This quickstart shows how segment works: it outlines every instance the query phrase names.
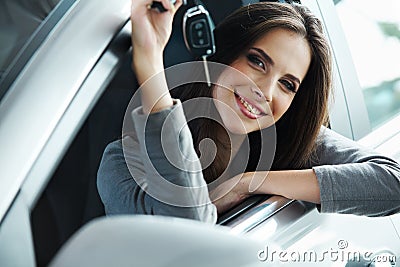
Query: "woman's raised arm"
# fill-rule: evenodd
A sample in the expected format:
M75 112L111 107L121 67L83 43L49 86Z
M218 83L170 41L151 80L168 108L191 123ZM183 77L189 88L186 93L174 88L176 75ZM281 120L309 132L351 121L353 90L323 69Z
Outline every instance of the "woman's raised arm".
M165 12L160 12L154 9L149 8L152 2L147 0L132 0L131 12L133 59L132 67L136 75L137 80L141 86L143 112L146 113L156 112L169 107L173 105L172 99L169 93L164 73L163 56L163 52L166 45L171 34L173 17L177 10L182 4L182 0L177 0L174 6L169 0L161 0L164 7L167 11Z

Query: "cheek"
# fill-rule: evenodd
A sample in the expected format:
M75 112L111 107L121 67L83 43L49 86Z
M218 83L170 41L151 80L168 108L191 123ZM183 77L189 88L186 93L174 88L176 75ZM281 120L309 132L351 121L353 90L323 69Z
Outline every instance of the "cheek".
M275 121L276 121L288 110L290 106L293 101L294 97L293 96L289 96L285 95L287 96L283 96L276 100L273 106L273 112Z
M240 62L237 62L232 64L223 71L220 75L217 82L219 86L226 87L230 88L233 85L245 84L249 84L253 83L253 81L249 75L250 74L248 69L246 65Z
M214 104L218 112L220 117L223 119L232 112L232 103L230 91L227 89L219 86L215 86L212 95L213 96Z
M229 95L229 93L228 89L225 88L220 86L215 86L212 93L212 96L214 100L218 100L218 101L226 103L228 99Z

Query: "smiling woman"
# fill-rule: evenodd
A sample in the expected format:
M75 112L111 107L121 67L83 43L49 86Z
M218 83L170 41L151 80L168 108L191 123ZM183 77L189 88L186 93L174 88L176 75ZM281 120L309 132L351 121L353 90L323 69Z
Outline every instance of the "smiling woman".
M225 126L231 133L244 134L271 126L271 123L277 122L288 109L300 85L300 79L303 80L309 67L311 60L309 46L305 39L292 31L281 29L275 29L270 32L255 42L253 46L244 54L239 56L235 61L230 64L231 67L241 72L253 81L257 87L250 87L247 80L245 80L229 69L222 74L218 83L229 86L225 87L216 86L213 91L213 97L216 101L216 106ZM234 128L239 124L232 117L232 110L239 114L244 127L242 131Z
M163 51L171 32L171 23L176 10L183 2L178 0L173 8L168 0L161 1L167 11L162 13L147 8L149 0L132 1L132 14L133 69L141 86L141 106L128 113L126 117L133 121L134 131L126 134L123 139L113 142L106 148L98 173L98 189L107 214L133 213L138 214L155 214L190 218L215 223L218 213L222 213L252 194L275 194L319 204L321 212L332 212L374 216L391 214L400 210L399 192L400 166L393 160L361 147L326 128L328 100L332 83L332 62L330 50L319 20L302 5L263 2L242 7L219 24L214 31L217 51L209 60L225 66L222 71L213 74L218 77L211 88L206 83L196 82L183 86L179 101L171 97L164 70ZM191 104L191 110L204 110L201 118L188 125L187 118L191 117L185 102L203 99L210 99L205 106ZM244 163L244 169L238 171L236 164L242 159L243 147L249 143L249 158ZM163 186L163 181L189 189L185 191L173 191ZM275 156L269 165L261 155L268 152ZM213 158L211 164L205 164L204 158ZM205 182L210 184L210 196ZM157 197L150 192L161 192Z

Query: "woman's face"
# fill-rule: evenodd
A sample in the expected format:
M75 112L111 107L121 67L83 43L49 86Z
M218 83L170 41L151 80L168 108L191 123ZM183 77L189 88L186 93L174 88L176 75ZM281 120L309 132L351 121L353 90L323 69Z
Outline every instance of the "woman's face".
M214 102L225 126L231 133L244 134L271 126L287 111L307 72L311 61L311 53L307 41L302 37L290 31L283 29L274 29L266 34L257 41L235 61L221 75L218 80L218 85L214 86L213 94ZM242 75L236 71L240 71Z

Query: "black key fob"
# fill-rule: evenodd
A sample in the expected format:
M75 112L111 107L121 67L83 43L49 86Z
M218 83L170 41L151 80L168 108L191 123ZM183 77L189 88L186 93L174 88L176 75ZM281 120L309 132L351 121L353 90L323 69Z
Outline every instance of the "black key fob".
M206 57L211 55L215 53L215 45L213 32L214 28L214 24L210 16L208 11L201 5L197 5L187 10L184 16L183 21L183 32L185 43L189 51L196 57Z
M158 9L159 12L163 12L167 11L164 7L161 2L157 1L153 1L151 7L152 8ZM176 0L170 0L170 2L174 5L176 2Z

